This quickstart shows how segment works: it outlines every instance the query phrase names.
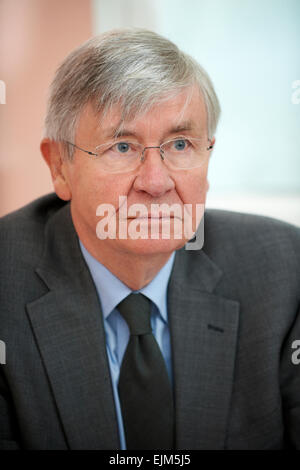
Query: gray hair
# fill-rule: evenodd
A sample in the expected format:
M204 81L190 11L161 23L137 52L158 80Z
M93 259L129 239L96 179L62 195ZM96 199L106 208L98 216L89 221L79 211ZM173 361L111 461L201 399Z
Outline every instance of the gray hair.
M163 37L151 31L135 28L114 30L92 38L70 53L61 64L57 70L51 86L46 115L44 135L52 140L59 142L74 141L77 123L84 106L91 102L96 113L106 113L114 105L121 104L123 121L148 110L154 104L165 101L196 84L199 88L203 96L207 112L207 121L208 137L212 138L216 129L220 113L220 105L211 81L204 69L189 55L179 50L175 44ZM68 155L72 158L72 151L68 145Z

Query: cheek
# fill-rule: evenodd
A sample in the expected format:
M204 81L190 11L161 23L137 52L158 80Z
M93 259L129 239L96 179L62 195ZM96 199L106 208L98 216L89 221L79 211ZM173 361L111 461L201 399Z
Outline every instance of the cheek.
M75 205L90 212L95 212L99 204L111 204L116 207L118 207L119 197L120 194L127 194L128 190L128 182L120 177L119 175L104 174L101 172L95 170L95 168L83 167L73 172L72 179L72 199L73 205Z
M182 177L178 182L177 186L177 190L183 202L186 204L205 203L206 195L208 189L207 170L198 171L200 170L192 170L192 173L187 174Z

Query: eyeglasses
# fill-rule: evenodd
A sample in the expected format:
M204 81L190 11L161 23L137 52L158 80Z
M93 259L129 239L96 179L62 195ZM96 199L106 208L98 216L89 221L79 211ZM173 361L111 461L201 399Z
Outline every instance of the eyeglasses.
M117 173L128 172L136 169L145 159L145 153L147 149L159 149L161 158L170 168L181 169L190 169L200 167L206 160L213 145L211 140L206 138L189 138L181 136L165 142L158 146L148 146L144 147L141 143L133 141L115 141L97 146L93 151L86 150L68 141L66 143L86 153L98 161L100 168L110 173Z

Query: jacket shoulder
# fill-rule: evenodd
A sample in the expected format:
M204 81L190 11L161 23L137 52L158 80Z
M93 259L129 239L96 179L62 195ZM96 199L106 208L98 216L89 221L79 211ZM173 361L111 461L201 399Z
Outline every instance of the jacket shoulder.
M7 258L7 263L16 262L19 256L22 260L40 256L43 248L45 226L48 220L62 207L67 203L58 198L55 193L50 193L35 200L23 207L0 218L0 244L1 258L3 262Z
M239 301L241 310L240 323L247 333L253 332L254 335L276 335L283 337L296 319L300 301L299 287L300 283L300 229L293 225L272 218L255 215L216 210L212 210L205 212L204 231L204 244L203 251L223 272L215 291L221 296Z
M203 249L210 259L215 262L224 273L227 280L231 285L239 285L249 289L250 283L263 290L268 283L274 285L283 292L293 291L299 293L300 271L300 229L294 225L269 217L218 210L211 210L205 213L204 226L204 245Z
M283 254L287 255L293 253L297 260L300 246L300 228L291 224L269 217L223 210L210 209L205 212L204 226L205 234L205 251L211 252L221 248L226 251L231 249L235 251L239 249L250 254L254 252L277 250L277 255ZM286 248L290 253L284 252Z
M1 231L12 226L16 224L29 223L33 223L42 224L46 222L50 216L67 203L58 198L55 193L51 193L37 199L18 209L0 218L0 227Z

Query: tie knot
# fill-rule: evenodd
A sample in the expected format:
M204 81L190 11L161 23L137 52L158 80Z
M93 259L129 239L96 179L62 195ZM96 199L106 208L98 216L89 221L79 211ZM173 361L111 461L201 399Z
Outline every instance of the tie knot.
M130 331L130 335L142 335L147 334L152 332L151 327L150 317L151 309L151 301L146 297L142 294L130 294L122 301L117 305L117 308L127 323Z

